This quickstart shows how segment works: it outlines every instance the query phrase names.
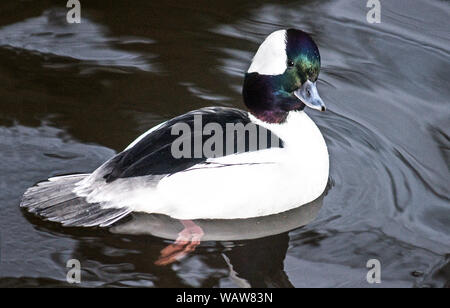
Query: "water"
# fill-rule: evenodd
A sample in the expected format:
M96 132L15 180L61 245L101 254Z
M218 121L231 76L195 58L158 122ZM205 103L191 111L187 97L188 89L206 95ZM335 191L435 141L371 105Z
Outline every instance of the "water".
M367 260L380 259L382 268L382 287L450 287L450 257L449 148L450 122L449 1L382 0L381 25L366 22L366 0L307 1L226 1L212 4L208 1L165 1L164 5L143 1L82 1L82 25L68 25L65 20L66 7L59 1L23 1L2 0L0 8L0 286L66 286L66 261L75 257L82 262L82 286L219 287L253 286L338 287L373 287L366 282ZM58 174L91 171L153 125L190 110L211 105L244 107L240 94L243 75L257 46L269 32L285 27L296 27L312 33L321 51L323 63L318 88L329 109L326 113L307 111L323 132L330 151L330 184L317 218L302 228L263 238L205 242L180 261L168 266L155 266L161 250L172 242L148 234L126 235L105 230L68 229L43 222L22 212L18 206L24 190L36 182Z

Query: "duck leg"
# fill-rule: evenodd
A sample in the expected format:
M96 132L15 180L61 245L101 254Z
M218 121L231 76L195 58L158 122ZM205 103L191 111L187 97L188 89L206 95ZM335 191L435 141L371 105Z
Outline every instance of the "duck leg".
M184 227L184 228L178 235L178 237L174 243L161 250L160 258L154 263L157 265L167 265L172 263L180 259L189 253L195 250L195 248L199 245L204 233L200 226L196 225L193 221L189 220L180 220Z

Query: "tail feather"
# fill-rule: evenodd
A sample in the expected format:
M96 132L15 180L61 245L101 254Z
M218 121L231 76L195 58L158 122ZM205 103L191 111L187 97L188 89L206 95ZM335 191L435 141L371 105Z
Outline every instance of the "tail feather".
M58 222L65 226L79 226L88 227L99 226L103 227L108 226L119 220L129 214L131 210L127 208L108 208L100 203L88 203L84 197L79 197L73 192L77 183L86 178L90 174L82 174L78 175L71 175L52 178L47 181L38 184L28 189L24 195L20 206L30 212L53 222Z
M44 211L49 208L55 207L64 203L68 203L72 200L76 199L77 197L76 195L70 192L64 195L64 191L62 196L49 197L45 197L54 192L50 191L46 192L42 192L42 194L32 199L26 200L31 202L26 205L26 207L30 208L30 211ZM57 192L60 193L62 192Z

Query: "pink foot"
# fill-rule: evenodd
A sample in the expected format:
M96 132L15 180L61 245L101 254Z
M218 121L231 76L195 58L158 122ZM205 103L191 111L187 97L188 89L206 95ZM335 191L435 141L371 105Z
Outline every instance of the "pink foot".
M176 241L172 244L161 250L160 258L154 263L157 265L161 265L161 266L170 264L180 259L189 253L195 250L195 248L199 245L204 233L202 229L192 221L188 220L181 220L181 222L185 228L178 234Z

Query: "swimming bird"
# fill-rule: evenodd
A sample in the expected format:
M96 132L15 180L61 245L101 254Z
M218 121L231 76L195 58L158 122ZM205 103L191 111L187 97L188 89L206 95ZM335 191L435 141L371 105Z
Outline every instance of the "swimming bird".
M32 213L65 226L109 226L133 212L139 212L163 214L181 220L186 228L181 234L184 238L201 233L191 221L197 219L242 219L270 215L287 211L312 201L319 197L325 189L329 172L329 157L325 141L319 129L303 110L307 107L325 112L325 106L319 95L316 84L319 75L321 60L318 48L311 36L301 30L289 29L272 32L260 45L244 78L243 89L243 99L248 111L223 107L208 107L189 112L157 125L139 137L124 150L110 159L90 174L79 174L53 177L26 190L20 206Z

